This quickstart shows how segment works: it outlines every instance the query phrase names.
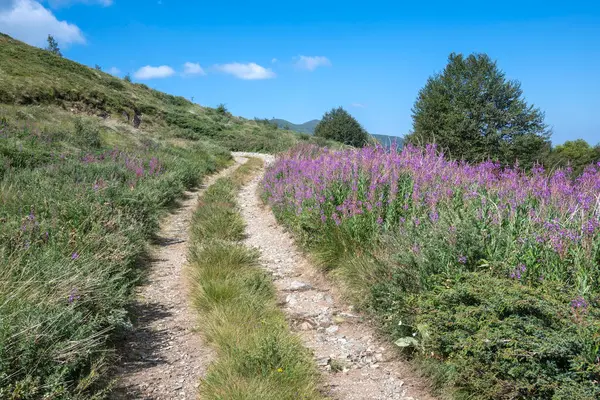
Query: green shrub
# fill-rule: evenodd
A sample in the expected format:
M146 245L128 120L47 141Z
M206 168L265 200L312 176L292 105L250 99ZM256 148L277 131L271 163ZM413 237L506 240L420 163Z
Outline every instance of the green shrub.
M550 284L535 288L528 287L516 281L494 278L485 273L464 274L454 282L443 279L430 291L423 294L417 301L417 314L413 328L421 342L423 354L431 360L444 360L444 369L451 371L446 377L451 385L457 386L465 398L484 399L595 399L600 397L600 374L598 355L600 328L597 315L584 303L577 303L573 296L559 287Z
M217 113L223 115L228 115L228 111L225 104L222 103L218 105L215 110L216 110Z

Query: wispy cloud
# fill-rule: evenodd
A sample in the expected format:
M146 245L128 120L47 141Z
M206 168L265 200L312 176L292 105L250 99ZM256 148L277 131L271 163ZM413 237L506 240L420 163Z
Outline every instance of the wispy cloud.
M184 67L183 75L188 76L198 75L203 76L201 75L206 75L206 73L199 63L185 62Z
M240 79L249 80L256 80L269 79L273 78L277 75L270 69L265 68L255 63L249 63L245 64L241 63L228 63L230 64L216 65L213 67L218 71L228 74L232 75Z
M271 63L277 63L278 61L278 59L277 58L273 58L271 61Z
M62 47L67 47L72 44L85 44L85 39L80 29L76 25L63 21L58 20L52 12L36 1L30 0L15 0L0 5L0 30L5 33L25 42L32 45L39 46L45 45L48 34L52 35ZM6 0L0 0L1 3Z
M99 5L107 7L113 4L113 0L47 0L48 4L53 8L66 7L77 3L91 5Z
M357 108L366 108L366 105L361 103L352 103L351 106Z
M108 73L112 75L118 75L122 72L116 67L112 67L108 69L107 72Z
M304 70L313 71L319 67L326 66L332 66L331 61L327 57L323 56L307 56L301 55L296 58L295 65L299 68Z
M165 65L156 67L148 65L141 68L134 73L134 77L137 79L145 80L161 78L165 78L174 75L175 71L170 67Z

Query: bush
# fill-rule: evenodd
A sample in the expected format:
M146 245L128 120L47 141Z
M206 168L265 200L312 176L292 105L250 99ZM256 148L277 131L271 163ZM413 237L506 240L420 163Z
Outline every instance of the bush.
M554 147L544 164L551 169L571 167L573 177L577 177L582 174L586 167L594 163L600 162L600 145L593 147L588 144L584 139L578 139L580 140L568 141L561 145Z
M229 113L227 109L225 104L221 103L216 108L216 112L221 115L228 115Z
M322 119L315 128L315 136L337 141L344 144L357 147L362 147L369 142L369 135L357 121L345 110L341 107L325 113Z
M599 345L600 325L595 309L579 303L562 288L552 285L532 288L511 280L494 278L485 273L465 274L452 282L440 276L436 286L419 298L414 326L425 357L434 362L444 361L447 384L457 387L466 396L473 399L600 399L600 387L597 383L600 379L600 367L597 350Z

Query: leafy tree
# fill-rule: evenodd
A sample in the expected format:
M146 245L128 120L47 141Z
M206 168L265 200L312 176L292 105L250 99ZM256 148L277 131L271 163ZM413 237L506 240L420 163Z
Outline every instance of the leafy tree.
M131 80L132 82L131 77L129 73L125 75L123 79L127 82L131 82Z
M47 44L46 50L62 58L62 54L60 50L57 42L51 34L49 34L47 40L48 46Z
M464 159L468 161L479 161L490 158L508 164L518 161L521 166L529 167L546 156L550 148L549 140L551 133L544 121L544 113L530 105L523 99L520 83L514 80L507 80L504 74L486 54L472 54L465 58L462 54L451 53L443 72L430 77L425 86L420 92L412 110L413 130L405 139L410 143L415 144L436 143L451 157Z
M333 140L349 145L358 147L362 147L368 143L369 139L369 135L363 127L359 124L357 120L341 107L334 108L330 111L325 113L322 119L317 125L314 132L315 136Z
M573 173L576 176L582 173L586 166L596 162L600 161L600 144L594 147L590 146L586 141L582 139L572 141L568 141L563 144L553 148L546 162L547 168L554 168L571 166Z

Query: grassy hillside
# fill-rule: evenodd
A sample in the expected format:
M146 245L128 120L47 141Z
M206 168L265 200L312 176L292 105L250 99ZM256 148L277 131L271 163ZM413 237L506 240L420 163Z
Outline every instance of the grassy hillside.
M0 35L0 201L0 398L23 399L74 399L103 397L108 386L109 369L114 360L114 344L130 325L128 310L134 285L143 277L145 250L157 229L159 219L176 201L184 190L198 184L204 175L224 166L230 158L228 150L279 151L308 138L258 122L232 116L227 111L201 107L186 100L150 89L144 85L131 83ZM138 128L134 124L135 115L142 119Z
M112 125L115 121L132 126L136 114L141 118L140 130L159 134L163 139L178 138L194 141L209 140L231 150L240 150L274 152L288 148L300 140L297 134L251 120L233 116L224 109L217 110L192 103L184 98L170 95L154 90L143 84L127 82L104 72L96 70L23 43L0 33L0 103L24 106L54 106L72 113L98 116L106 122L102 125Z

